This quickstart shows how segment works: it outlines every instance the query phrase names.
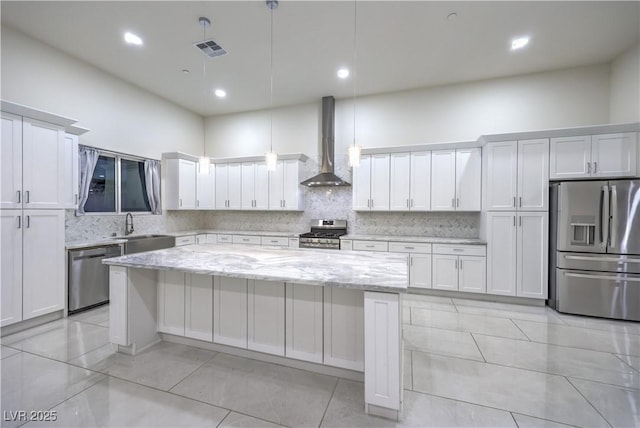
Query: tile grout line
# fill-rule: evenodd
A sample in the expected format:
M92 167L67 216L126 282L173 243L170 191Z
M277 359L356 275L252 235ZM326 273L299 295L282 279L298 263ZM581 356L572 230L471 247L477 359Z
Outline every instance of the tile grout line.
M517 427L515 428L519 428L519 424L518 424L513 411L509 411L511 417L514 422L515 426Z
M215 358L218 353L219 352L213 351L209 351L213 353L210 358L203 362L192 370L192 371L187 374L177 382L168 389L167 392L169 392L179 384L189 377L198 370L211 361Z
M225 416L220 421L216 426L216 428L220 427L220 426L228 417L231 414L231 410L229 410Z
M336 382L333 389L332 393L329 399L326 407L323 413L322 417L318 426L318 428L321 427L325 417L334 395L338 385L340 378L337 378Z
M483 359L484 363L488 363L487 362L486 358L485 358L483 353L476 340L473 333L470 333L471 336L473 341L477 348L480 354Z
M614 353L609 353L612 355L616 358L622 362L632 370L637 373L640 373L640 370L637 369L630 364L626 361L622 359L619 355Z
M413 391L414 387L414 380L413 361L413 351L411 350L409 350L410 358L410 367L411 385L411 389L409 390Z
M592 402L588 400L586 396L581 392L577 386L573 384L568 376L564 376L564 377L567 381L583 398L601 417L611 428L613 428L613 426L609 421L595 406Z
M529 337L515 321L514 319L510 318L509 319L514 326L520 331L529 342L533 342Z
M562 377L568 377L568 375L536 370L529 368L506 365L488 361L483 362L492 366L526 371L528 372L551 376ZM420 350L410 350L413 352L418 352L424 354L434 355L440 357L455 358L461 360L479 363L483 363L482 361L472 359L463 357ZM619 385L590 379L586 379L578 376L570 376L573 378L590 382L614 387L630 389L636 390L640 390L640 388L636 388L628 386Z
M451 298L451 302L454 308L456 313L460 313L460 312L453 298Z
M490 334L486 332L474 332L467 330L462 330L454 329L424 325L410 325L411 327L415 327L429 329L434 329L440 331L446 331L451 332L462 333L477 334L492 337L500 338L504 339L517 340L528 342L532 342L531 340L527 340L520 338L504 336L500 336L495 334ZM600 352L606 352L605 350ZM534 343L539 343L538 341ZM556 345L559 346L561 345Z

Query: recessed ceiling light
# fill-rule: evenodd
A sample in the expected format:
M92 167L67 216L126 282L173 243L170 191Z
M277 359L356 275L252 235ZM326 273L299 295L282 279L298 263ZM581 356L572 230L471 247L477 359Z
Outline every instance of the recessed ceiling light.
M142 39L138 36L137 35L130 32L126 32L124 35L124 40L129 44L138 45L142 45L143 43Z
M458 15L457 14L456 12L452 12L447 15L447 20L452 21L456 19Z
M522 48L526 46L529 42L529 37L521 37L512 40L511 49L512 50L517 50Z
M342 68L337 71L337 76L342 79L346 79L349 75L350 73L348 69L346 68Z
M222 89L216 89L214 92L214 93L217 97L222 98L226 97L226 91Z
M182 73L186 75L186 74L190 74L190 70L188 69L182 69Z

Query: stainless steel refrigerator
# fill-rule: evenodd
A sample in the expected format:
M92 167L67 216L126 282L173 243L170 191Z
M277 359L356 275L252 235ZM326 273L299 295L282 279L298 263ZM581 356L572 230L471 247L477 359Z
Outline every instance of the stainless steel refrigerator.
M610 318L640 321L640 180L611 180L607 181L580 181L553 183L550 190L550 252L549 305L560 312Z

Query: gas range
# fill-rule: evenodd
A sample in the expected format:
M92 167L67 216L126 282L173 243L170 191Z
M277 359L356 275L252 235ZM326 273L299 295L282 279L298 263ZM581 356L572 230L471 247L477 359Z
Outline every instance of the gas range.
M347 220L342 220L315 219L310 221L311 231L299 235L299 248L305 248L340 249L340 237L347 233Z

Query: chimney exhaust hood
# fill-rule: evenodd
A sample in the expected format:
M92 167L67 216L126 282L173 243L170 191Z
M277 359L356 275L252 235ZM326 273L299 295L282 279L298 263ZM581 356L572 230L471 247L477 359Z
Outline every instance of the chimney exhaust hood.
M321 144L322 154L322 164L320 174L314 176L300 183L300 184L308 187L337 186L350 186L350 184L334 174L335 130L334 118L335 114L335 100L333 96L327 96L322 98L322 140Z

